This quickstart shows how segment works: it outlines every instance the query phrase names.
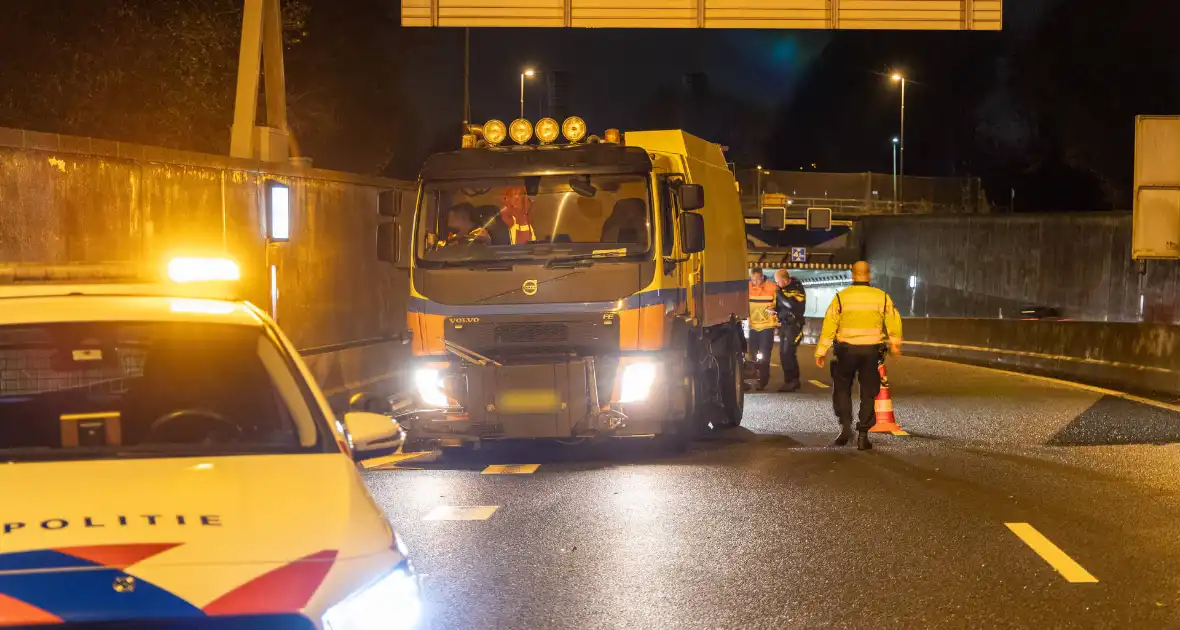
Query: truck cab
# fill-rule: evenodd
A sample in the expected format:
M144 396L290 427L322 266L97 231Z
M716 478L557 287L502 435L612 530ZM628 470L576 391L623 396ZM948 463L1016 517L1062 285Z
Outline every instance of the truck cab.
M464 138L465 149L430 156L421 172L408 261L411 271L408 316L414 356L407 399L397 417L412 440L454 447L490 439L580 438L669 435L683 438L707 427L735 426L741 422L743 338L739 318L746 309L745 237L736 184L719 147L680 131L634 132L587 138L580 118L561 124L567 142L556 143L556 120L539 120L535 143L529 121L517 120L510 127L515 146L504 146L506 126L494 120Z

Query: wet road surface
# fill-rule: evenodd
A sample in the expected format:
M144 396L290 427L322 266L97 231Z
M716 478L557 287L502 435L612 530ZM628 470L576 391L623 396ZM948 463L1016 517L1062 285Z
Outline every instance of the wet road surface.
M905 357L889 363L897 417L910 436L876 436L872 452L829 447L835 432L827 376L804 360L805 385L800 393L750 393L743 426L694 442L686 453L670 454L643 440L575 447L552 444L501 444L427 463L410 460L365 475L375 495L407 543L424 580L429 628L937 628L1180 627L1180 411L1059 383L962 365Z

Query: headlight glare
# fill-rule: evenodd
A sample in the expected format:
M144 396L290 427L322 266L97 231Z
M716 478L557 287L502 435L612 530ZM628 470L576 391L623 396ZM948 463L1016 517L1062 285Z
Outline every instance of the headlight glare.
M385 630L414 628L419 620L421 608L417 578L403 564L382 578L329 609L323 617L324 630Z
M445 407L450 405L449 400L443 389L444 385L441 372L437 369L431 368L419 368L413 376L418 394L424 404L437 407Z
M622 371L619 403L641 402L647 399L657 374L657 364L650 362L640 362L626 365Z

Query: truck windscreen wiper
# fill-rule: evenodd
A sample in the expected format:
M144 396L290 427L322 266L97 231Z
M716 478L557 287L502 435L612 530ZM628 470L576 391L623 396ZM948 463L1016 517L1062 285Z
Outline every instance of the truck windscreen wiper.
M571 255L555 257L546 262L545 267L549 269L562 265L599 259L625 257L629 255L625 248L610 250L599 250L589 253Z

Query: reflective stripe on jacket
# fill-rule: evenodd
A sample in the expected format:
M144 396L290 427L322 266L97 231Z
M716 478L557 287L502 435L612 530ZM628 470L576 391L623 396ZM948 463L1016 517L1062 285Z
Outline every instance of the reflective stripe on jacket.
M749 328L754 331L767 330L777 327L778 321L774 314L766 309L774 309L777 287L773 282L765 281L757 288L750 282L749 289Z
M894 344L902 343L902 326L901 319L890 297L882 290L863 284L855 284L838 293L829 306L824 319L822 330L815 352L816 356L824 356L834 342L863 346L880 345L888 341Z

